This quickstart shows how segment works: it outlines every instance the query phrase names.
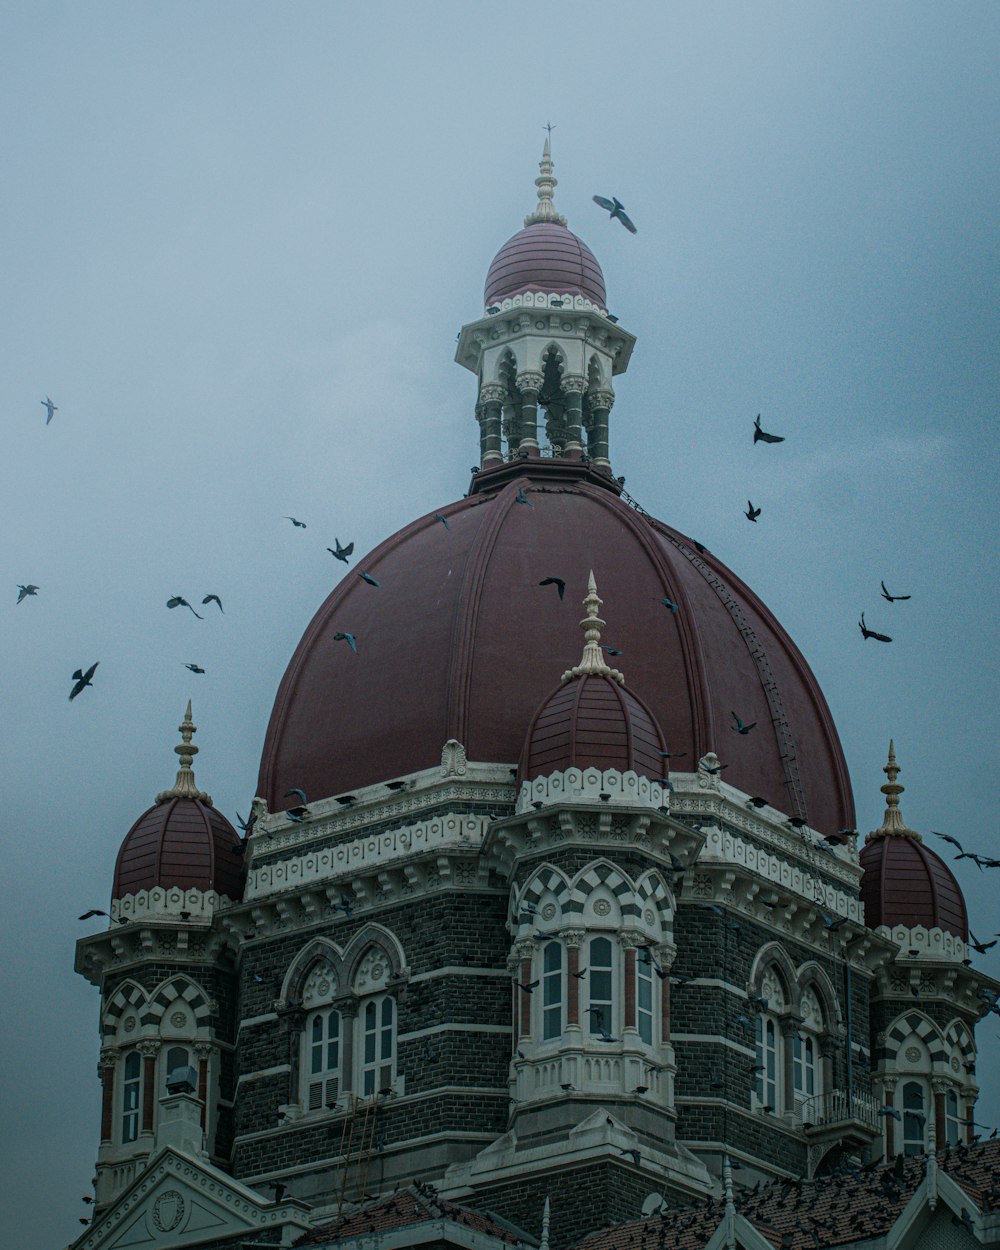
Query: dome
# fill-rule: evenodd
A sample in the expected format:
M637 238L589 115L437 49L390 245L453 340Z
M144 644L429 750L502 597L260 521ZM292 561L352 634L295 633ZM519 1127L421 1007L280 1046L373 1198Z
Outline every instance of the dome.
M485 283L484 300L487 307L519 294L534 292L582 296L601 309L606 309L606 288L601 268L590 249L564 225L549 221L540 221L526 226L504 244L491 263Z
M861 894L867 926L942 928L968 942L968 922L965 901L956 879L941 857L924 845L920 834L906 827L899 809L899 796L905 789L895 781L900 770L896 761L894 744L890 741L888 762L883 770L890 780L880 789L888 798L883 824L869 835L859 857L862 869Z
M579 606L592 568L616 623L604 640L622 651L630 686L665 736L675 768L693 771L702 755L714 750L729 767L722 779L830 833L854 824L853 802L843 753L822 692L797 648L762 602L716 558L690 539L625 504L613 479L581 462L542 459L512 463L476 475L469 496L439 510L448 528L432 513L406 526L357 563L321 606L295 652L279 688L265 739L257 790L273 811L289 806L284 792L299 786L314 801L439 765L443 746L450 738L462 743L470 760L517 764L539 703L553 684L553 665L579 648ZM745 736L731 729L731 712L758 726ZM540 580L554 575L567 583L565 600ZM382 584L374 589L356 575L363 568ZM356 653L338 633L356 637Z
M242 896L243 861L233 850L240 838L227 819L212 807L197 799L173 798L150 807L134 824L123 842L116 863L112 896L114 900L158 887L212 891L235 900Z
M241 841L229 821L213 807L211 797L197 789L191 764L199 749L190 742L196 729L192 722L190 701L180 728L183 740L175 749L181 761L174 787L156 796L156 802L137 819L123 841L116 862L112 894L113 901L159 887L212 892L236 900L242 896L243 862L237 849Z

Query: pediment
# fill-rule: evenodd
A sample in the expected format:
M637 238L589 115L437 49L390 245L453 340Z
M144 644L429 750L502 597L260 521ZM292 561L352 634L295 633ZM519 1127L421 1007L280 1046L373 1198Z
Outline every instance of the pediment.
M73 1250L176 1250L210 1242L214 1243L264 1229L288 1226L305 1231L310 1227L305 1204L287 1199L276 1205L214 1167L168 1147L150 1159L149 1164L119 1198L75 1244Z

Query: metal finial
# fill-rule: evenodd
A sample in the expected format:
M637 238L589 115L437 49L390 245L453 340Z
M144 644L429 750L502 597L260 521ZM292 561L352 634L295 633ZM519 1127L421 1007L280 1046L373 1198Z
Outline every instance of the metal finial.
M158 804L174 798L185 798L198 800L208 805L212 805L212 799L208 794L197 789L192 766L194 757L200 749L190 741L197 728L191 721L192 705L189 699L184 719L178 728L183 740L173 749L179 758L180 764L174 787L158 794L155 799Z
M548 132L544 143L542 159L539 164L540 176L534 180L537 189L538 203L534 211L523 220L525 226L540 222L546 222L566 226L566 218L556 212L553 202L553 193L558 181L552 176L553 166L551 155L551 128L547 127Z
M583 675L604 675L624 686L625 682L622 672L607 666L600 644L601 631L607 623L598 616L603 601L598 597L594 575L591 569L589 576L587 597L583 601L588 615L579 623L585 634L585 644L581 661L579 665L563 673L562 678L564 682Z
M921 835L906 826L899 808L899 797L904 791L905 787L897 783L896 778L901 770L896 761L893 740L890 740L887 763L883 769L888 778L888 782L880 787L881 791L886 797L886 809L881 826L869 834L867 840L885 836L903 836L922 841Z
M732 1164L728 1154L724 1159L723 1174L724 1196L725 1203L724 1210L726 1229L726 1250L736 1250L735 1219L736 1210L735 1206L733 1185Z

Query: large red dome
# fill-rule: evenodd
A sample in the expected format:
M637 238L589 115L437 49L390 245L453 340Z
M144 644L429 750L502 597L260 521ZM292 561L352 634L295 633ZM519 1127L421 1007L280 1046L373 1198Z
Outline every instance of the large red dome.
M274 811L288 805L285 791L300 786L313 801L437 765L447 739L461 741L470 760L517 764L534 713L580 647L580 606L592 568L605 605L605 643L620 649L628 684L661 726L678 770L694 770L698 758L714 749L730 766L723 779L793 814L806 814L811 825L827 833L854 824L853 799L840 743L823 695L800 653L765 606L725 566L682 535L627 506L611 479L576 462L542 460L506 465L476 477L471 495L441 510L448 529L431 514L400 530L359 563L382 583L375 589L350 572L332 592L309 625L281 682L266 736L257 791ZM745 737L731 730L731 711L758 727ZM539 580L555 576L567 581L565 601ZM354 634L358 653L335 634ZM662 605L664 597L679 607L675 614Z

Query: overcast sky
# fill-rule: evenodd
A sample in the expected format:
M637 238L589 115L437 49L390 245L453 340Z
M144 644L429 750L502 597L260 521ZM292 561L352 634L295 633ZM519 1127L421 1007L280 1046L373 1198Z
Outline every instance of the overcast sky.
M474 378L452 362L457 328L480 315L488 262L532 206L544 123L552 121L558 207L603 264L612 310L639 340L611 418L612 463L643 507L709 546L764 598L800 646L826 692L848 756L862 831L880 823L887 740L895 736L907 823L996 853L998 741L995 673L998 359L998 6L993 3L504 3L6 3L0 7L0 411L6 443L0 588L4 855L3 1060L5 1237L25 1250L52 1250L78 1234L99 1137L98 992L71 972L81 910L107 906L116 851L132 822L174 778L176 727L190 696L198 729L197 779L227 815L248 809L272 698L301 632L343 570L324 550L336 535L362 553L408 521L463 495L478 454ZM956 864L979 937L995 931L999 879ZM997 1024L980 1027L983 1120L1000 1119ZM591 194L618 195L640 229L632 238L591 204ZM220 594L203 623L164 601ZM98 661L94 686L69 705L70 673ZM750 445L755 413L788 441L775 448ZM863 643L856 624L861 610L894 644ZM911 601L889 606L877 594L881 579ZM39 595L16 606L17 583L38 583ZM763 510L756 526L742 516L748 496ZM45 395L60 409L45 426Z

